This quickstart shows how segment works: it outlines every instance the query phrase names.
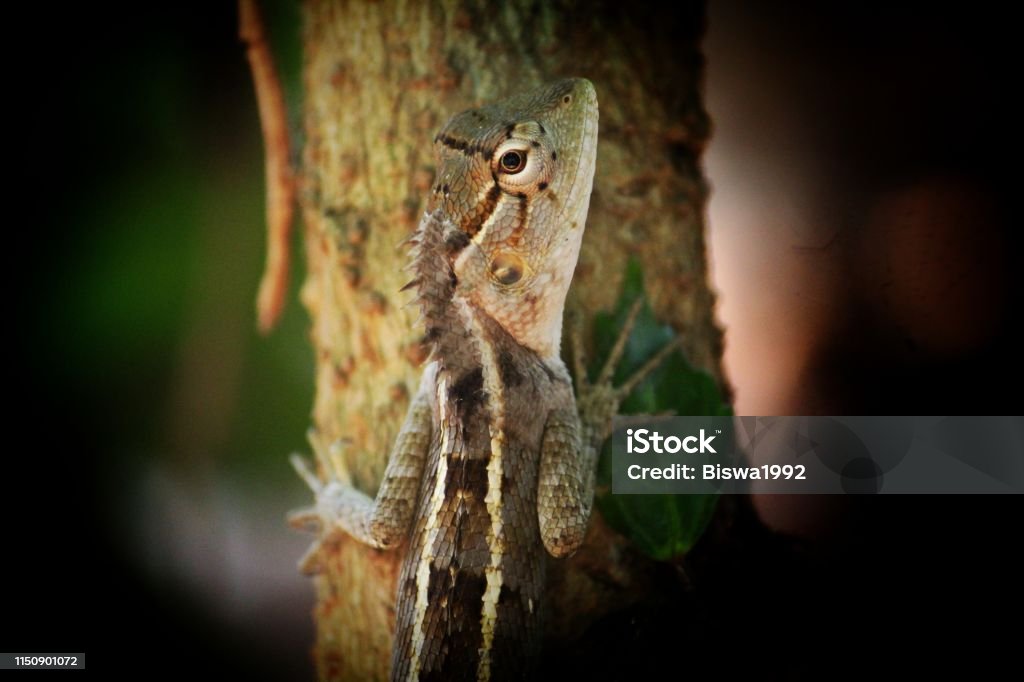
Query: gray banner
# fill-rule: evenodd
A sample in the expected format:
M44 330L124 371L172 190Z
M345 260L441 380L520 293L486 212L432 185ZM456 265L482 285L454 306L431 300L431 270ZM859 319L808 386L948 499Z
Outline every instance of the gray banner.
M987 494L1024 493L1024 418L1018 416L996 417L664 417L628 416L615 418L612 440L612 491L616 494L796 493L817 494L867 494L890 493L940 494L956 493Z

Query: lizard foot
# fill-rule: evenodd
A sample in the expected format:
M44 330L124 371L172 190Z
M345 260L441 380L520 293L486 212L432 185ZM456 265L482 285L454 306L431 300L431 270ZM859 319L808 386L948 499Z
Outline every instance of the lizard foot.
M676 336L659 350L619 386L615 386L612 380L644 302L642 296L634 302L610 352L603 365L596 380L591 384L586 371L583 340L582 317L576 316L570 330L570 339L573 355L578 411L583 421L594 426L603 439L610 434L612 421L621 403L642 381L666 359L669 354L681 346L683 337Z
M337 500L350 486L350 476L341 456L345 441L337 441L327 448L317 431L312 428L307 431L307 438L318 461L328 477L325 483L316 472L312 464L296 452L288 458L297 473L314 493L315 505L290 512L287 517L289 525L298 530L321 534L297 564L301 571L308 575L319 573L321 550L330 530L335 527Z

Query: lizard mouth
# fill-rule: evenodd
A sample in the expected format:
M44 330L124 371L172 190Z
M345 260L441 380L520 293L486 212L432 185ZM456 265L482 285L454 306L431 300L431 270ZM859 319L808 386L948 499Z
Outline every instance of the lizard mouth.
M585 126L580 139L579 153L567 196L567 200L557 219L562 220L576 212L589 201L590 191L584 196L577 191L580 186L590 187L596 163L596 156L598 125L598 104L594 87L588 79L579 78L572 92L576 100L574 106L579 108L579 117Z

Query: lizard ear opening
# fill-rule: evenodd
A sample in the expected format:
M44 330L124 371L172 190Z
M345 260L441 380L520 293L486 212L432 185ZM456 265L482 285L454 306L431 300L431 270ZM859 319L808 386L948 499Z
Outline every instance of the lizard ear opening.
M521 280L525 271L525 263L522 258L513 253L507 252L502 252L495 255L490 264L490 271L493 278L499 283L503 285L508 286L515 284Z

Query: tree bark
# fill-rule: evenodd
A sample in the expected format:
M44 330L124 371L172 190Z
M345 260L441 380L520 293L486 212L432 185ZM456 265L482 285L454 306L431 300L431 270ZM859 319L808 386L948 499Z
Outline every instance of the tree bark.
M356 486L373 495L422 368L421 328L414 326L416 310L404 307L405 253L396 246L415 228L434 174L432 139L437 130L453 113L566 76L587 76L597 88L601 116L597 171L585 238L570 298L589 315L613 306L628 256L641 260L654 313L685 336L684 352L692 364L713 374L721 384L721 335L713 319L714 296L708 286L703 216L707 191L699 160L710 130L700 95L703 61L698 48L705 18L702 3L680 9L631 13L622 2L585 3L514 0L496 8L483 0L385 1L309 2L304 7L304 150L300 201L306 227L308 275L301 297L311 316L316 363L315 425L328 443L342 437L352 442L342 455ZM388 676L396 577L402 550L382 553L341 537L325 550L317 589L315 659L320 679L379 679ZM592 621L641 597L651 566L631 550L627 541L607 528L596 513L585 549L568 562L551 562L551 638L576 641Z

